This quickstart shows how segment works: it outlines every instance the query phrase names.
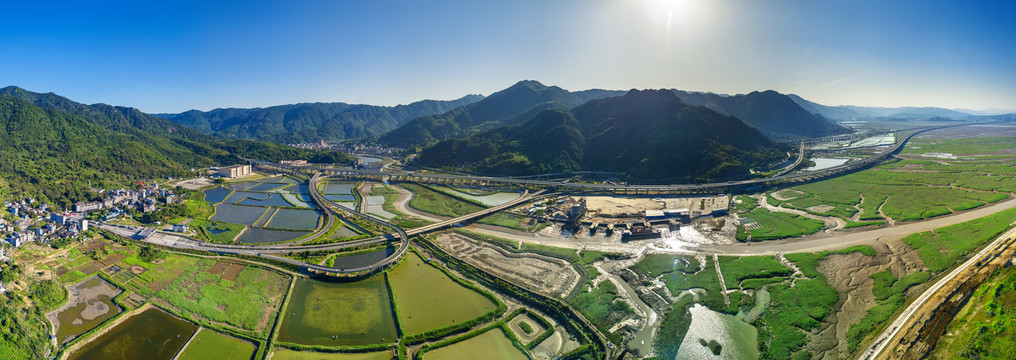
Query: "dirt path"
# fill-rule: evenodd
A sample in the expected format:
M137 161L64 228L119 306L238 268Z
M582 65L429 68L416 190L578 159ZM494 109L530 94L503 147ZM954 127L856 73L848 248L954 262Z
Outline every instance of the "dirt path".
M766 194L762 193L760 204L766 209L773 212L781 212L793 214L812 219L823 221L825 230L824 231L828 233L835 230L839 230L844 228L846 224L844 220L837 217L831 217L815 215L802 210L787 208L780 206L774 206L768 203Z
M822 233L795 239L769 241L762 243L719 245L700 245L695 250L706 253L713 253L724 255L774 254L781 252L786 253L813 252L839 249L855 245L867 244L873 246L881 241L889 242L898 241L908 234L926 231L990 215L998 212L1016 207L1016 199L1010 199L1005 201L966 212L938 217L928 220L859 231L842 231L831 234Z

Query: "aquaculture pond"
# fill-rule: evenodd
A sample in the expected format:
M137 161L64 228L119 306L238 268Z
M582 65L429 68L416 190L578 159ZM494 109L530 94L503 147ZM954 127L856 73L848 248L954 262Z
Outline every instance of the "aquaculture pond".
M309 232L274 230L249 227L239 235L236 239L237 242L250 244L259 243L265 243L282 242L294 240L309 233Z
M214 206L216 207L215 214L209 219L215 221L219 221L237 224L249 225L253 225L262 215L268 209L263 207L241 206L229 204L219 204Z
M237 204L243 205L260 206L292 207L293 205L288 202L280 193L272 193L268 194L263 194L268 196L259 199L251 198L247 198L240 201Z
M500 328L495 328L475 337L443 347L428 351L424 355L424 359L429 360L437 360L478 359L501 360L527 360L528 358L522 351L518 349Z
M349 202L354 201L357 199L351 194L327 194L323 195L323 197L328 200L335 201L342 201Z
M278 341L310 345L334 346L339 345L362 345L394 342L397 336L395 323L387 288L383 276L376 276L368 279L350 283L336 283L324 282L311 279L297 279L293 290L278 337Z
M691 323L678 352L677 359L703 359L712 358L735 359L755 359L759 358L757 339L757 329L735 316L723 314L713 311L702 305L697 304L689 309L692 319ZM712 344L719 344L719 356L714 355Z
M217 203L222 202L230 195L231 191L222 187L216 187L204 191L205 196L204 200L213 203Z
M240 183L233 183L225 185L225 187L231 190L246 190L254 186L258 185L258 183L252 182L244 182Z
M48 317L56 329L56 338L58 342L65 343L95 327L122 311L120 307L113 303L112 299L121 293L122 291L103 279L94 277L79 283L68 287L68 302L60 308L50 313Z
M254 354L256 349L253 343L228 336L206 329L201 329L193 339L186 346L179 359L190 360L250 360Z
M270 198L270 193L255 192L241 191L233 191L231 195L222 201L225 203L238 203L242 201L247 199L260 200L266 200Z
M271 218L266 227L277 229L306 230L312 230L317 228L321 213L315 210L279 209Z
M303 181L287 176L276 176L278 177L264 178L266 179L255 180L255 182L266 183L278 183L285 184L289 185L302 183Z
M283 188L289 184L275 183L261 183L257 185L246 190L252 191L263 192L267 192Z
M282 193L283 198L290 203L295 207L304 208L314 208L311 204L313 201L309 195L305 194Z
M373 214L382 218L389 220L395 217L396 215L384 210L383 205L385 202L384 196L379 196L376 195L372 196L368 196L366 197L368 213Z
M357 185L353 182L345 182L329 181L326 186L324 194L352 194L352 189Z
M496 304L484 295L462 285L450 278L442 271L427 263L414 253L407 256L401 264L389 273L391 282L400 311L401 321L406 334L416 334L470 320L496 309Z
M364 353L330 353L307 351L299 351L282 348L276 348L270 360L389 360L393 359L390 351L384 351Z
M361 267L376 263L384 259L393 254L396 249L394 246L376 251L354 255L340 256L333 257L333 262L331 266L338 268L354 268Z
M145 360L171 360L198 328L194 324L175 317L161 310L151 308L128 318L98 337L93 339L69 355L68 360L114 360L121 359L128 360L137 359L139 354L144 354Z

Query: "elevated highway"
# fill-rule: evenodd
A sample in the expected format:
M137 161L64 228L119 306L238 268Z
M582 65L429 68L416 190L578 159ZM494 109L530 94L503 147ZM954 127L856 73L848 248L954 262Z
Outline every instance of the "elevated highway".
M710 193L733 192L761 189L778 186L790 186L819 180L845 174L873 166L898 153L902 150L908 141L917 135L929 131L967 125L958 124L918 129L885 151L874 156L815 172L799 174L783 174L771 177L736 181L695 184L668 184L662 185L593 183L570 182L566 180L547 180L528 177L507 177L448 174L420 171L389 171L358 169L344 169L321 166L295 166L249 159L245 159L257 167L276 171L301 172L310 174L323 173L331 177L357 179L370 179L384 181L405 181L463 185L498 185L519 186L529 188L541 188L558 191L598 193L647 194L665 194Z
M180 235L159 232L140 241L166 247L181 249L264 258L297 266L306 273L336 277L359 277L374 273L396 263L408 250L410 236L417 235L439 230L495 213L543 196L542 192L531 194L527 191L523 191L518 198L500 205L407 231L376 216L360 212L338 204L324 198L317 189L318 182L325 177L316 173L309 181L311 197L318 206L337 217L356 216L391 230L390 233L363 239L335 243L306 245L299 243L264 245L242 245L209 243ZM317 251L337 251L366 246L388 243L398 240L398 247L395 252L379 262L359 267L329 267L288 258L280 255L293 253ZM138 228L99 223L100 227L121 236L134 239L140 233Z

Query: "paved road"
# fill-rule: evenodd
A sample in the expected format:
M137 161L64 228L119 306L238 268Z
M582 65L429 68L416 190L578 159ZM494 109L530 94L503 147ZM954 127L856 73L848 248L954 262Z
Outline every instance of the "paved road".
M901 331L907 329L906 324L930 298L967 269L979 262L983 257L1004 242L1010 239L1016 233L1016 229L1012 229L999 237L968 260L950 272L944 277L937 281L906 308L903 313L899 316L880 334L862 354L859 358L866 360L876 358L884 350Z
M294 166L249 159L244 159L256 165L301 172L325 172L340 176L376 178L390 177L412 179L438 180L448 182L463 182L496 183L515 185L548 187L574 191L649 192L700 192L729 191L733 189L751 189L758 186L768 186L772 184L791 184L808 182L840 175L872 166L899 152L911 138L924 132L958 126L965 126L969 124L956 124L952 125L924 128L914 132L884 152L875 156L814 172L803 174L789 174L767 178L702 184L634 185L579 183L566 180L542 180L519 177L502 177L446 174L417 171L348 170L316 166Z

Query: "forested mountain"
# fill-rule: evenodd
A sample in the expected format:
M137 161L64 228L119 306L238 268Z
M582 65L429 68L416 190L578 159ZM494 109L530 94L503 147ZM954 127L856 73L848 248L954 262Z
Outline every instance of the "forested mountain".
M673 91L684 101L690 104L705 106L718 112L736 117L774 139L790 139L818 137L846 133L850 131L818 115L806 111L790 97L771 90L728 96L710 93L690 92L678 90Z
M334 162L347 163L353 160L347 155L331 151L312 151L264 142L237 140L218 140L188 128L131 108L117 107L102 104L84 105L51 93L40 94L13 87L0 89L0 159L0 198L31 196L63 206L75 201L93 199L98 195L87 188L122 185L127 180L188 174L190 168L238 163L242 161L238 156L269 160L306 159L317 162Z
M193 110L177 114L156 114L174 122L194 128L204 133L224 138L265 140L281 143L293 143L312 142L320 140L333 141L376 136L396 128L417 117L442 113L483 99L482 95L468 95L459 99L448 101L425 100L392 107L338 103L306 103L249 109L230 108L213 110L205 112Z
M623 92L597 89L575 92L571 92L555 86L546 86L536 81L523 80L504 90L495 93L475 103L455 109L439 115L427 116L415 119L381 137L379 141L390 145L404 147L428 145L445 139L468 136L483 130L521 123L546 109L569 109L591 100L622 94Z
M624 95L590 101L569 111L557 109L545 110L522 124L490 130L462 139L444 140L422 151L418 161L428 166L447 167L483 173L522 175L579 170L624 172L637 179L668 179L687 178L691 180L715 179L746 175L753 168L758 169L786 157L786 145L775 144L760 132L736 118L720 114L708 108L684 103L674 92L666 90L632 90Z
M849 105L837 106L828 106L815 103L792 94L789 97L807 111L838 121L844 121L875 118L893 118L909 120L934 118L963 119L971 117L971 114L949 109L930 107L902 107L894 108L853 106Z

